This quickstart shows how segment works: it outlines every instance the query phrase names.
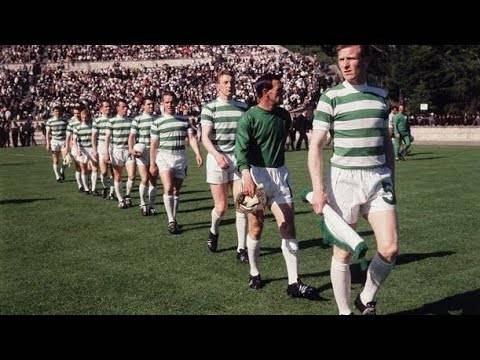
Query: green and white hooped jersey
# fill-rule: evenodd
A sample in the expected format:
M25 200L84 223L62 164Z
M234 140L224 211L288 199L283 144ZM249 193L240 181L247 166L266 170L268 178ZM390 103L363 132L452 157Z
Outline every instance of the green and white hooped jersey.
M127 117L121 117L115 116L117 117L110 118L107 125L106 130L107 135L109 131L111 135L111 143L113 148L120 149L128 149L128 141L132 120Z
M53 117L49 119L48 119L46 123L46 130L50 129L52 138L52 140L60 141L64 141L66 138L67 120L63 118L57 118Z
M159 143L158 146L158 150L174 153L181 153L185 151L185 140L188 134L194 133L190 125L188 119L180 116L162 115L162 116L154 120L151 127L151 131L150 135L151 139L158 139Z
M66 132L67 135L75 133L74 132L75 127L82 123L76 118L77 117L72 116L69 121L67 125Z
M92 124L80 123L79 125L74 128L73 134L77 136L77 142L79 146L83 148L87 148L92 147L92 140L91 142L92 134Z
M92 129L93 133L98 133L97 138L98 142L105 142L106 129L108 125L109 118L103 115L99 117L98 117L93 120Z
M155 118L151 115L144 113L133 119L131 126L130 133L135 134L137 139L137 143L145 144L147 148L150 147L150 136L151 126Z
M384 141L385 136L388 132L388 119L387 92L383 89L367 85L352 85L345 81L343 83L324 92L319 101L314 116L313 129L333 132L334 153L330 161L332 166L353 169L364 169L381 167L386 164Z
M238 120L247 109L247 104L234 100L225 101L219 98L202 106L201 119L201 126L211 126L212 130L210 136L211 141L217 150L223 153L233 154L235 150L235 139Z

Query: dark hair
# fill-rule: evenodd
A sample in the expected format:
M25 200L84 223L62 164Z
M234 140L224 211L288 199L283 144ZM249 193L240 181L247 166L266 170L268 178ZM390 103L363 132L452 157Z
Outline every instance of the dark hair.
M226 69L222 69L216 76L216 82L219 83L221 76L227 75L232 77L233 78L235 77L233 71Z
M281 80L280 76L273 74L269 73L262 76L257 79L254 86L258 98L260 98L263 94L263 90L267 90L267 91L273 88L272 82L275 80L279 81Z
M370 46L368 45L336 45L335 49L337 54L338 54L339 51L347 47L356 46L360 46L361 48L361 55L366 57L371 55Z
M62 110L61 106L57 105L55 105L52 109L52 111L59 110L57 111L62 111Z
M152 97L149 96L145 97L144 96L143 103L144 104L147 102L145 101L150 101L154 102L154 99Z
M162 93L162 102L165 96L171 96L173 100L174 103L177 103L178 101L178 99L176 95L173 91L172 91L167 90Z
M117 107L120 103L123 103L128 106L128 104L126 100L122 99L118 99L116 103Z

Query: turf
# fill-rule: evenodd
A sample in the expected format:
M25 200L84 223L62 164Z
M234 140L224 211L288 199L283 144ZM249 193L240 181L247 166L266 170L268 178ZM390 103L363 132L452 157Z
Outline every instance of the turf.
M174 237L167 232L166 217L159 192L156 204L161 213L154 217L142 217L137 206L126 210L117 209L116 202L77 193L72 169L67 169L67 182L60 184L55 183L50 157L43 148L0 149L0 314L257 314L328 315L337 314L329 276L331 249L322 243L319 220L304 203L296 201L296 224L300 248L299 272L305 282L320 289L323 300L314 302L289 298L286 294L286 270L280 247L280 240L273 217L268 215L262 243L260 268L267 285L258 293L248 288L248 266L235 262L236 234L233 211L229 211L221 228L219 253L209 253L206 247L212 201L205 179L205 168L197 169L190 157L189 175L185 182L178 218L183 233ZM472 147L417 146L408 160L397 164L397 197L399 205L401 251L395 268L379 294L378 312L382 314L455 314L480 313L480 267L478 259L480 249L478 221L480 194L478 189L479 149ZM287 164L291 173L292 190L296 196L309 182L305 151L287 153ZM368 243L367 259L374 255L374 240L368 224L361 220L358 230ZM352 299L361 289L362 274L357 264L352 264ZM138 194L135 189L133 200L138 206Z

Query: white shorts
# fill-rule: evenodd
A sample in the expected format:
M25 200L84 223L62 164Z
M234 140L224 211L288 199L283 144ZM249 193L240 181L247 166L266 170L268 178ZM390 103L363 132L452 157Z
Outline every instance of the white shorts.
M128 149L113 148L111 156L112 165L114 166L125 167L126 163L135 159L129 154Z
M357 222L359 213L363 215L380 211L394 210L396 201L393 189L390 169L385 167L370 169L343 169L332 166L327 174L326 180L327 192L330 206L349 224L353 224Z
M76 158L78 162L85 164L89 161L96 162L92 155L92 149L91 147L85 148L81 147L80 150L80 154L77 154Z
M143 166L148 167L150 164L150 149L148 146L144 151L140 157L135 157L135 159L137 166Z
M97 147L97 151L99 158L107 159L107 147L105 142L98 142Z
M52 139L50 143L50 147L52 152L57 152L61 151L61 150L65 145L65 141L61 141Z
M268 206L270 206L274 203L281 204L287 203L289 204L293 203L293 199L289 182L289 174L288 169L284 166L277 168L268 168L251 166L250 172L254 182L258 185L263 184L264 189Z
M206 182L210 184L224 184L233 181L241 179L241 176L237 169L236 160L234 155L224 154L224 156L228 159L229 167L228 169L224 170L219 167L214 157L208 153L206 161Z
M188 165L187 164L187 158L185 153L176 154L159 150L156 157L156 163L158 167L159 172L167 170L171 170L175 178L182 179L186 177Z

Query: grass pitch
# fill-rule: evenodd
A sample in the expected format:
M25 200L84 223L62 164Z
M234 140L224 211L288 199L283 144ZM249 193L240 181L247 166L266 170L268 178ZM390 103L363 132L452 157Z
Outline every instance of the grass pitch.
M37 148L0 149L0 314L255 314L332 315L337 313L329 276L331 249L322 244L319 220L306 205L296 200L296 225L300 248L299 273L305 282L320 289L323 300L314 302L288 298L285 292L287 283L286 269L280 247L280 239L272 215L268 216L262 242L260 267L266 286L258 293L248 289L248 266L235 262L236 243L235 216L231 207L220 229L219 253L209 253L206 244L213 202L205 178L205 168L197 169L191 160L177 219L183 227L182 235L169 235L160 190L157 196L157 208L161 213L154 217L141 217L138 206L125 210L119 210L114 202L77 193L72 169L67 169L67 182L60 184L55 183L50 157L42 146ZM413 153L406 162L397 163L397 195L399 210L401 250L396 267L380 291L378 310L379 314L480 314L480 267L478 259L480 252L479 230L480 196L478 177L480 173L479 148L461 147L414 146ZM292 189L297 200L300 189L310 186L305 151L287 153L287 164L291 173ZM364 276L357 265L352 264L352 300L361 289ZM361 220L358 229L369 245L368 259L374 255L373 235L367 223ZM138 205L137 179L133 195L134 204ZM331 157L331 151L326 151L326 158Z

